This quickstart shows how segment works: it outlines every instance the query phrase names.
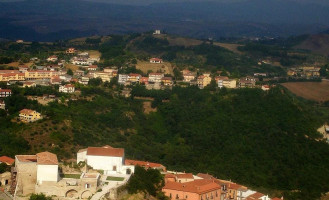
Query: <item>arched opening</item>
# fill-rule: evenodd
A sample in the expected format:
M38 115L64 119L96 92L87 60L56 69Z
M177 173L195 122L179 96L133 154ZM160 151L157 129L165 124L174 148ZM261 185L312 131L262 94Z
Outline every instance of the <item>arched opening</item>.
M0 186L2 186L2 182L0 180Z
M129 168L127 169L126 170L126 174L131 174L131 169Z
M7 180L5 180L5 185L8 185L9 181Z
M88 190L86 191L84 191L81 195L82 200L83 199L87 199L92 196L92 193Z
M71 198L77 198L78 196L78 192L76 190L72 189L72 190L67 191L65 196Z

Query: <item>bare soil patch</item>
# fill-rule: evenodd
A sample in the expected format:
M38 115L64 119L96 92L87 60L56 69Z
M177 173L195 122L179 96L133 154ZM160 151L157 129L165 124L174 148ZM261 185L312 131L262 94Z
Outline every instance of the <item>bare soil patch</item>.
M319 82L297 82L283 83L282 85L292 92L298 96L302 97L309 100L317 101L321 102L322 101L329 101L329 81L323 80L325 81Z
M149 114L151 112L156 112L157 110L157 108L152 108L151 106L152 102L148 101L144 101L146 102L143 102L144 113L147 114Z
M166 62L159 64L151 63L144 61L138 61L137 66L136 64L136 69L138 69L142 71L143 73L147 73L148 71L157 72L161 72L166 74L170 74L173 75L173 69L172 65L168 62Z

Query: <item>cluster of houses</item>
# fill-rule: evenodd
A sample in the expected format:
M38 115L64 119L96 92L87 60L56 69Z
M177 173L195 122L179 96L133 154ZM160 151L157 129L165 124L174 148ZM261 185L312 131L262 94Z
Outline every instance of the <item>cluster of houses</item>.
M121 177L124 184L134 172L136 163L144 163L141 161L125 160L125 156L124 149L120 148L115 148L107 145L102 147L89 147L78 151L77 156L77 164L84 164L81 171L77 172L65 171L63 165L59 163L57 155L49 152L42 152L32 155L16 155L14 159L6 157L0 157L0 163L3 162L11 166L15 163L10 172L0 174L0 181L7 191L14 197L27 196L33 193L42 193L48 196L55 196L60 198L87 199L103 189L111 189L105 186L110 182L107 177ZM118 182L114 187L119 184Z
M316 77L320 77L320 67L308 66L306 67L301 67L291 68L287 71L287 75L289 76L296 77L309 78Z
M171 200L269 200L283 200L283 198L272 198L265 194L253 190L245 186L226 180L218 179L211 175L200 173L196 174L188 173L167 171L166 167L158 163L125 159L124 149L120 148L115 148L108 145L101 147L89 147L78 151L76 160L77 164L86 163L79 174L75 174L75 178L64 170L60 164L55 154L48 152L43 152L32 155L16 155L14 159L4 156L0 158L0 163L3 162L9 165L14 165L11 171L0 175L0 182L14 197L21 196L26 196L32 193L43 193L48 196L55 196L61 198L72 198L85 199L90 198L101 189L105 189L106 181L108 176L124 177L125 181L129 180L130 175L134 173L135 166L140 166L148 169L150 168L159 170L164 176L165 185L162 189L163 193Z
M89 53L87 52L82 52L78 54L70 59L70 62L75 65L88 66L93 64L99 62L100 58L98 57L90 57ZM73 52L72 48L71 48L66 51L68 52ZM76 54L74 53L68 53L71 54Z

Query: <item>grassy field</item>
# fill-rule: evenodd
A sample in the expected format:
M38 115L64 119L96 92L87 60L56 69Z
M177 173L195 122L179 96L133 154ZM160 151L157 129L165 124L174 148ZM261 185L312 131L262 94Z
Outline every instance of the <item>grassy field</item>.
M106 179L106 180L111 181L122 181L125 179L122 177L118 177L108 176Z
M80 174L64 174L64 176L63 174L64 178L71 178L76 179L80 179Z
M170 74L173 75L173 69L171 64L167 62L165 62L161 64L157 64L151 63L144 61L138 61L136 68L140 70L144 73L147 73L148 71L157 72L162 72L166 74Z
M329 101L329 81L323 81L321 82L297 82L283 83L282 85L295 94L306 99L316 101Z
M79 69L79 66L72 64L65 64L65 68L68 69L72 69L70 70L75 71Z
M224 43L214 42L215 47L216 46L219 46L227 49L233 52L238 54L242 54L242 52L238 50L238 47L243 45L236 44Z

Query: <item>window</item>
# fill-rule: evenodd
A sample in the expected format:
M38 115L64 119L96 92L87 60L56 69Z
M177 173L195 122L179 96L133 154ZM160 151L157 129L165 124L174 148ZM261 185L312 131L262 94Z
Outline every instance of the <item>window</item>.
M176 195L176 199L179 199L179 197L177 193Z
M117 166L113 166L113 171L116 171L117 170Z
M172 198L172 194L170 192L169 198L170 196L170 200Z
M91 187L91 185L87 183L86 185L85 183L85 187L86 189Z

